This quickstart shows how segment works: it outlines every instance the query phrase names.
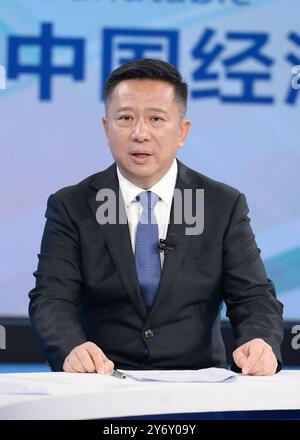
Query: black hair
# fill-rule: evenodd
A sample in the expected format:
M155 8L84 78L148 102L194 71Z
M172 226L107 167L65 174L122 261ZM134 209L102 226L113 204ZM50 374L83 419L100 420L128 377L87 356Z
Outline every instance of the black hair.
M174 86L174 95L176 99L181 107L183 116L185 115L187 104L188 86L182 79L182 77L178 70L171 64L162 60L150 59L145 58L125 63L114 70L112 72L105 82L104 95L105 107L107 105L112 95L114 89L122 80L139 79L141 80L146 79L168 82Z

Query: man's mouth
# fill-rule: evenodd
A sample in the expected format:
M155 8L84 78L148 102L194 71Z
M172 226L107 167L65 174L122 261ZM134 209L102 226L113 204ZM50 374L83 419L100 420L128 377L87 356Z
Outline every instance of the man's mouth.
M149 158L152 156L150 153L140 152L139 152L130 153L130 154L134 163L138 164L142 164L147 163Z
M143 157L150 156L150 154L146 153L132 153L133 156L139 157Z

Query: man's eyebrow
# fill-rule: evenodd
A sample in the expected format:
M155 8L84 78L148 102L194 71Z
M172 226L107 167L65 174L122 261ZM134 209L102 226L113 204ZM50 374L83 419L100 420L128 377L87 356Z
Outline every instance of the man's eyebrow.
M162 113L167 114L169 113L166 111L166 110L158 108L152 107L147 108L145 109L148 110Z
M162 113L167 114L169 113L166 110L158 108L152 107L147 107L146 109L148 112L148 110ZM124 106L117 109L117 112L126 111L133 111L134 109L133 107L125 106Z
M118 107L117 112L119 112L129 110L133 110L133 108L132 107L124 106L119 108Z

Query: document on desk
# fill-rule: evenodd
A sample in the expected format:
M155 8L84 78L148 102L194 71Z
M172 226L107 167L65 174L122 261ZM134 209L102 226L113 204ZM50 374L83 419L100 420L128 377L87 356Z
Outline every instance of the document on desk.
M140 371L132 370L118 370L121 372L127 377L134 379L138 381L150 381L173 382L205 382L209 383L232 382L236 380L238 376L233 372L226 369L220 368L216 368L212 367L212 368L193 370L138 370Z

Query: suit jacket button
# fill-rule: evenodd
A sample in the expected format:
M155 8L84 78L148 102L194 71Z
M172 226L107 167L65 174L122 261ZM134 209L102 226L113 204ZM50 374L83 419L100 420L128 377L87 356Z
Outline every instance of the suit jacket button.
M152 338L154 335L153 331L150 329L149 329L145 331L144 336L148 339Z

